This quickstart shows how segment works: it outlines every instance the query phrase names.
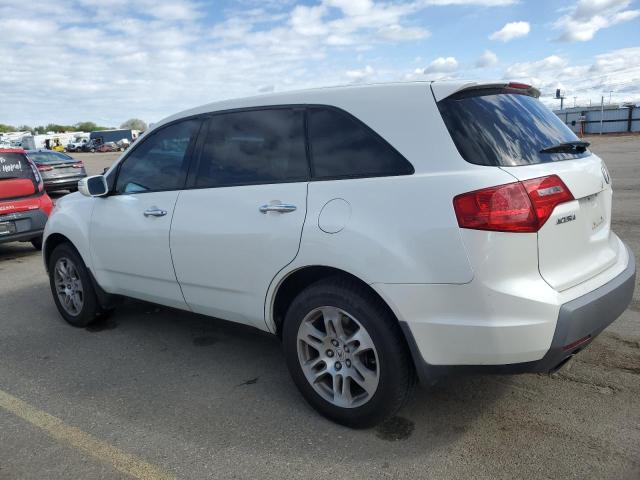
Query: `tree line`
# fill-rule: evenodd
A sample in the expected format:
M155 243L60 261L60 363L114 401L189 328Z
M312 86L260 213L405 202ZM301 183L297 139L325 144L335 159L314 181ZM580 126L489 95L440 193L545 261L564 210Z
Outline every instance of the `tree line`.
M0 133L7 133L19 131L28 131L37 134L43 134L50 132L60 133L70 131L79 131L88 132L113 129L115 127L108 127L102 126L90 121L85 121L71 125L55 124L51 123L44 126L38 126L34 127L27 125L14 126L5 124L0 124ZM133 129L143 131L147 129L147 124L142 120L133 118L128 120L119 126L123 129Z

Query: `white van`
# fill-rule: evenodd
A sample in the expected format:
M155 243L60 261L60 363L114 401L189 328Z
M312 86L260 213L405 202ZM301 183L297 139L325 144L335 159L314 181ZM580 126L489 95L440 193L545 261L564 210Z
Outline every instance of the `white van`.
M318 89L215 103L170 116L145 133L106 174L81 181L80 192L61 198L46 226L44 254L54 300L61 314L71 325L84 326L111 311L118 297L131 297L253 326L281 337L291 376L306 399L325 416L352 427L366 427L381 421L400 409L417 377L427 383L456 372L550 372L566 362L623 312L632 298L635 274L634 255L611 230L612 181L604 163L537 99L537 89L517 83L420 82Z

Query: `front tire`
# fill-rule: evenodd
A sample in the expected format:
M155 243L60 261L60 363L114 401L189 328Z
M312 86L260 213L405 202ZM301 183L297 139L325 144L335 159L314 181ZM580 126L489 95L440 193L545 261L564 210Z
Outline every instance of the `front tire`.
M291 376L305 398L319 413L336 422L354 428L365 428L373 426L393 415L403 406L413 385L414 370L397 321L378 297L356 281L340 277L333 277L313 284L301 292L293 301L286 315L283 330L283 343L286 360Z
M77 251L69 243L64 243L57 246L51 254L48 265L51 291L57 308L62 317L70 324L77 327L85 327L94 322L107 312L100 305L87 268Z

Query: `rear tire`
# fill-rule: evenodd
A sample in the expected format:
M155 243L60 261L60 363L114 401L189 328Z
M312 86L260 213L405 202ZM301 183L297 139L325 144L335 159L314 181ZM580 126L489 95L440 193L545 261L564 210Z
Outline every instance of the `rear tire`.
M396 319L378 297L356 281L338 276L316 282L305 289L295 298L287 312L283 328L283 344L286 361L292 378L308 403L324 416L338 423L355 428L369 428L394 415L404 404L414 384L414 369L403 337Z
M109 312L100 306L89 272L82 259L73 246L68 243L62 243L53 250L49 260L48 266L51 291L57 308L62 317L70 324L76 327L86 327Z

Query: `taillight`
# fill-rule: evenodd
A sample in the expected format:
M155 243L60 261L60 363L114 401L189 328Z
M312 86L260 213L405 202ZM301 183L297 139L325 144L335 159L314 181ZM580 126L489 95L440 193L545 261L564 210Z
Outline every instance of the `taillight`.
M556 174L551 176L536 178L523 181L522 182L532 202L539 221L538 229L541 228L551 215L555 207L559 204L574 200L574 197L568 188Z
M83 168L84 166L83 162L81 161L76 163L75 163L71 166L74 168Z
M39 171L49 171L53 170L53 167L49 166L42 165L38 165L37 167Z
M556 205L575 199L573 195L557 175L550 176L521 181L475 191L456 196L453 201L458 223L461 228L509 232L536 232L545 224Z
M48 216L50 216L51 212L53 209L54 205L52 200L48 195L46 192L40 198L40 206L39 208Z
M509 82L507 86L509 88L515 89L528 90L532 88L532 86L527 84L516 82Z

